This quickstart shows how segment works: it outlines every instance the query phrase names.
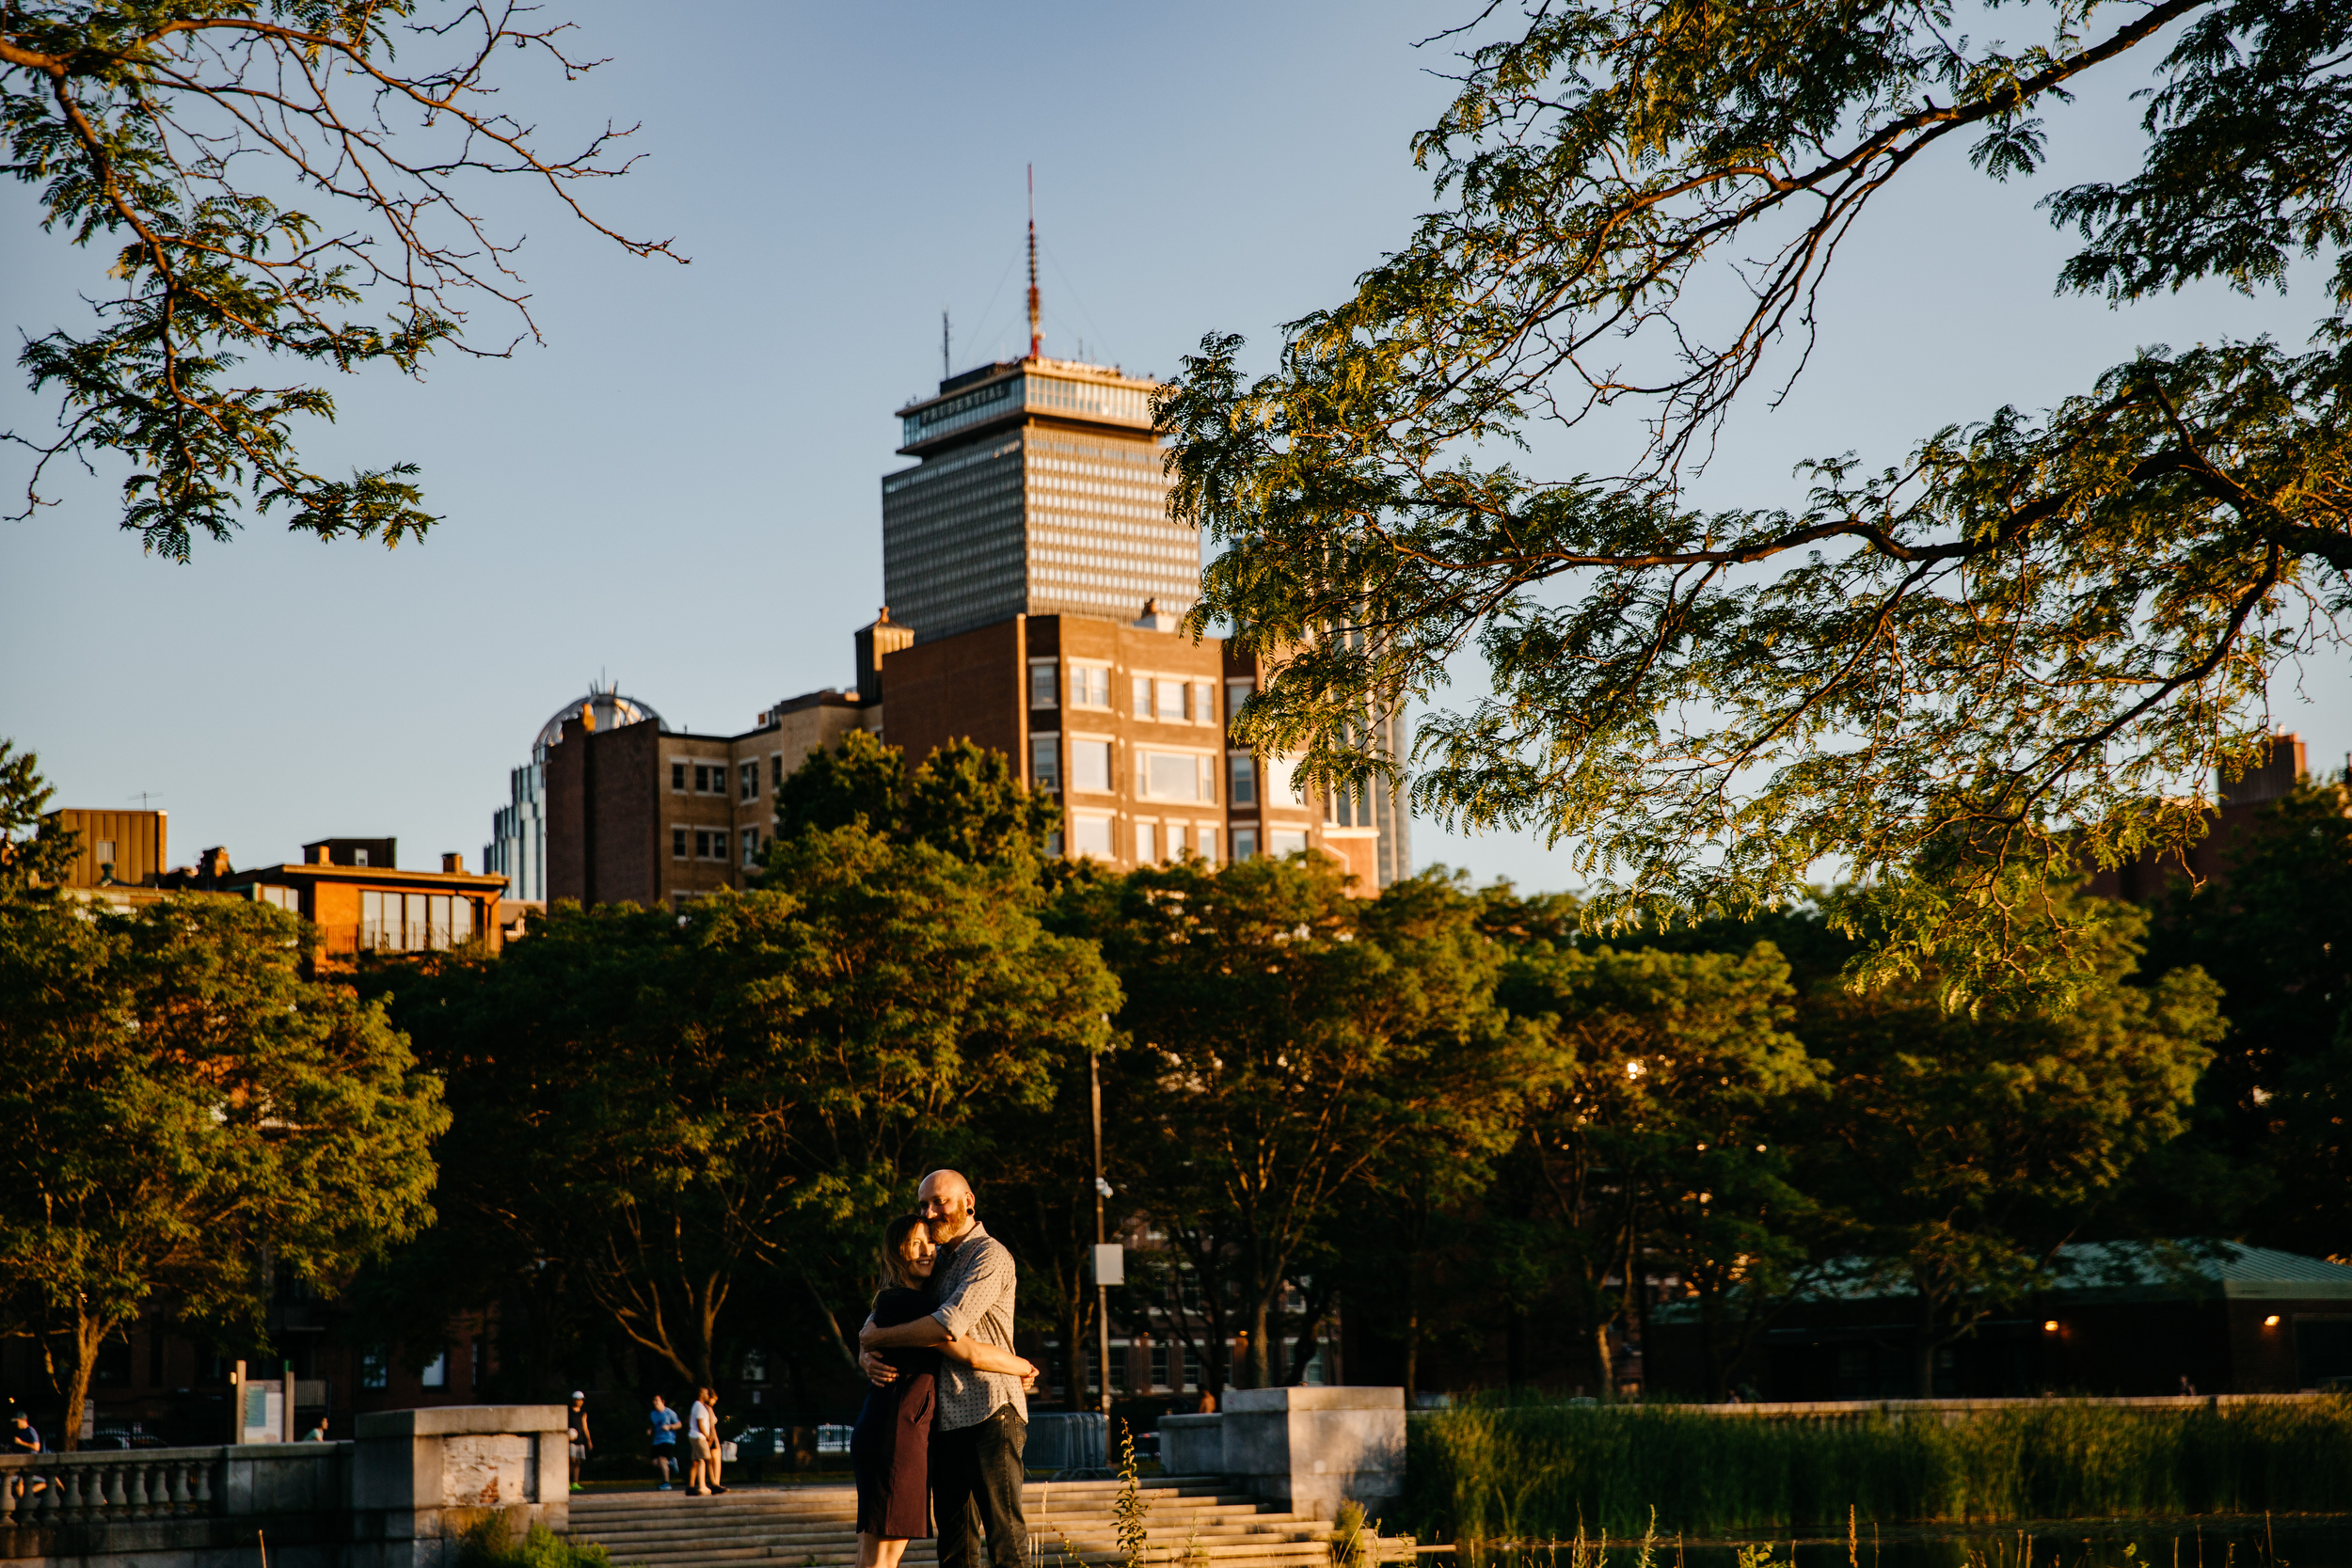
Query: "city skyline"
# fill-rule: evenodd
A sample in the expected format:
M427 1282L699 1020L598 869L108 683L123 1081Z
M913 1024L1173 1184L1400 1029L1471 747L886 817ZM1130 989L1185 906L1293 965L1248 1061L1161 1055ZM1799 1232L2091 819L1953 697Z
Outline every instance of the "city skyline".
M618 682L683 729L734 734L779 692L850 683L846 635L883 601L878 472L898 441L886 415L937 377L943 304L958 368L1023 350L1023 166L1037 164L1045 352L1168 373L1205 330L1244 330L1263 356L1279 322L1334 299L1431 199L1405 142L1443 105L1442 55L1411 47L1432 25L1398 6L1259 15L1211 8L1174 24L1047 7L1030 28L948 15L913 35L861 16L717 8L663 35L616 6L573 8L608 67L580 87L517 100L554 123L644 119L647 166L596 198L635 228L678 233L689 269L596 251L538 213L522 260L548 341L506 362L434 364L424 384L356 379L314 454L326 467L415 457L441 526L399 551L290 539L270 517L177 569L113 530L114 475L60 485L61 506L0 531L0 573L32 586L0 632L0 733L39 752L60 803L99 810L147 796L172 815L181 858L222 843L241 864L285 858L301 842L336 834L397 835L423 863L451 849L473 859L539 724L597 679ZM1942 210L1891 204L1851 241L1865 298L1831 329L1788 406L1734 429L1702 487L1708 502L1788 500L1795 458L1851 449L1882 462L1939 423L2050 401L2138 343L2203 333L2211 321L2298 341L2315 306L2194 291L2195 315L2162 302L2114 313L2046 297L2062 241L2026 213L2044 189L2083 174L2073 145L2046 179L1974 187ZM17 324L36 333L74 311L89 259L24 222L30 195L13 186ZM1464 841L1424 824L1418 857L1569 887L1564 858L1509 834ZM2331 768L2352 742L2340 660L2312 668L2310 704L2280 691L2277 717ZM1130 140L1099 133L1132 101L1200 100L1184 152L1138 179ZM1037 93L973 114L970 82L1024 71L1080 82L1115 60L1124 91ZM1993 304L2035 327L2041 356L2027 363L1965 322ZM41 429L45 407L11 378L0 425ZM1541 451L1536 460L1572 471L1582 453ZM2072 113L2128 115L2094 98Z

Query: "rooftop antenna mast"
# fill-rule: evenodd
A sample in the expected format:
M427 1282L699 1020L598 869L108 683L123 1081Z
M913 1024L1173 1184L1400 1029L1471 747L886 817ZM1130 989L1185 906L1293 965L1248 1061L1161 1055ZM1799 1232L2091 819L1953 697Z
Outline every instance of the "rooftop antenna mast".
M1037 244L1034 210L1034 164L1028 166L1028 227L1027 245L1028 282L1027 302L1030 331L1029 357L1035 359L1041 356L1041 299L1038 282Z
M950 367L950 329L948 310L943 307L942 317L942 377L943 381L948 378L952 373Z

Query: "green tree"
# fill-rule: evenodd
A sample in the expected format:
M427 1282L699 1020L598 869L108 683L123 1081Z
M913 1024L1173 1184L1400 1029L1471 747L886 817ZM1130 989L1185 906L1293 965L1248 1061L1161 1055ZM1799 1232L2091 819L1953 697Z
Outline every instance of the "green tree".
M2117 1223L2109 1208L2136 1162L2182 1132L2195 1084L2223 1032L2217 987L2197 969L2172 970L2146 988L2133 984L2145 918L2129 905L2093 904L2081 922L2097 944L2094 981L2069 998L2016 999L1968 1015L1942 1007L1931 976L1859 994L1826 985L1809 996L1798 1029L1823 1062L1828 1094L1803 1140L1800 1183L1836 1211L1853 1254L1849 1274L1876 1287L1900 1286L1915 1296L1917 1393L1932 1397L1934 1354L1997 1309L2064 1275L2063 1248L2094 1226Z
M2160 1206L2177 1234L2233 1233L2290 1250L2331 1256L2352 1250L2352 1190L2344 1178L2352 1161L2343 1128L2341 1033L2352 1005L2352 787L2309 784L2262 812L2230 848L2227 879L2194 890L2183 879L2154 913L2145 966L2153 972L2194 965L2219 984L2230 1028L2200 1082L2190 1132L2166 1154Z
M518 51L536 55L566 81L595 67L564 40L571 24L540 22L524 5L437 6L403 0L12 0L0 9L0 123L7 136L8 174L40 188L43 230L103 247L113 289L93 302L95 329L32 337L19 356L35 389L58 395L60 434L49 442L8 434L36 454L24 515L45 503L40 479L53 459L128 458L121 527L139 531L148 548L184 562L198 532L224 542L236 530L242 488L261 514L282 507L293 528L323 538L421 535L433 522L406 461L334 479L307 468L295 446L296 421L336 414L326 387L241 379L249 356L294 365L303 376L383 365L412 375L436 347L496 357L536 332L511 240L475 197L490 176L518 177L633 255L671 254L668 243L628 239L586 214L574 188L627 170L616 146L630 132L609 126L568 155L539 151L532 129L495 104ZM513 312L514 341L468 341L470 303L484 298Z
M90 1376L105 1337L151 1310L223 1329L258 1330L278 1275L334 1286L362 1259L429 1224L433 1138L448 1124L437 1079L419 1069L405 1038L346 987L303 979L304 927L288 913L247 901L200 896L160 901L126 917L57 900L0 900L0 1112L11 1132L0 1153L0 1268L11 1314L56 1345L68 1447L76 1441Z
M55 886L62 880L78 848L78 836L47 815L54 791L41 777L36 753L17 751L11 742L0 739L0 899L24 896L40 885Z
M1716 1393L1758 1306L1772 1297L1798 1249L1792 1231L1803 1202L1784 1180L1788 1155L1776 1151L1777 1115L1788 1101L1816 1090L1820 1067L1787 1026L1793 1013L1788 964L1769 942L1742 954L1588 951L1537 943L1516 958L1501 993L1516 1014L1544 1017L1557 1039L1562 1075L1530 1110L1522 1149L1512 1167L1543 1200L1535 1211L1550 1223L1554 1259L1589 1349L1592 1384L1605 1398L1616 1391L1611 1333L1627 1334L1645 1313L1638 1282L1655 1272L1677 1275L1697 1300Z
M820 1332L853 1361L840 1310L871 1276L874 1235L885 1214L903 1210L919 1168L952 1154L976 1110L1041 1101L1054 1063L1100 1048L1119 992L1089 946L1042 930L1034 879L1022 865L969 863L926 844L898 844L855 825L797 835L771 857L771 889L698 901L687 913L563 907L502 957L403 990L400 1006L431 1061L447 1064L456 1113L446 1205L491 1248L560 1273L633 1343L695 1382L711 1380L736 1292L749 1273L780 1275L809 1303Z
M807 829L825 831L858 823L901 843L920 842L975 863L1041 858L1046 836L1059 825L1059 808L1050 797L1025 786L1005 755L961 737L939 749L910 771L901 752L861 730L850 732L839 748L814 751L777 790L776 841L785 844Z
M1477 927L1478 906L1449 879L1432 874L1394 884L1375 900L1351 896L1343 874L1322 857L1252 860L1213 869L1197 861L1140 870L1104 889L1089 918L1127 997L1116 1022L1133 1040L1137 1085L1123 1138L1146 1160L1139 1202L1201 1274L1203 1310L1221 1314L1227 1280L1248 1339L1248 1385L1272 1382L1271 1341L1294 1262L1348 1188L1378 1181L1385 1165L1409 1148L1435 1147L1477 1163L1508 1142L1516 1110L1541 1061L1540 1040L1493 1001L1502 953Z
M2039 0L2003 12L2022 43L1961 37L1938 5L1730 7L1574 0L1472 18L1455 102L1413 145L1441 203L1341 302L1287 325L1275 370L1246 377L1238 337L1211 335L1159 406L1173 436L1174 505L1222 541L1190 625L1224 624L1279 672L1238 717L1246 739L1323 779L1400 772L1360 716L1427 700L1413 755L1415 802L1448 823L1522 826L1568 844L1590 882L1587 919L1611 929L1799 902L1826 857L1871 891L1836 911L1872 931L1866 969L1883 976L1933 967L1953 992L2094 971L2100 943L2051 923L2081 856L2109 866L2197 834L2201 781L2259 760L2271 672L2332 636L2352 594L2344 313L2352 301L2342 56L2352 16L2337 0L2168 0L2132 7ZM2211 279L2243 291L2283 284L2296 251L2331 261L2330 309L2310 353L2229 341L2144 352L2036 417L2010 407L1926 436L1903 461L1874 470L1849 454L1806 464L1807 499L1701 514L1680 500L1688 472L1758 372L1774 386L1800 370L1833 258L1880 190L1955 166L1928 152L1948 143L1994 179L2027 180L2042 168L2047 104L2153 70L2137 174L2050 193L2049 209L2083 241L2059 286L2126 302ZM1616 475L1541 479L1512 459L1532 432L1596 420L1644 434ZM1452 658L1473 644L1489 666L1489 694L1457 704Z

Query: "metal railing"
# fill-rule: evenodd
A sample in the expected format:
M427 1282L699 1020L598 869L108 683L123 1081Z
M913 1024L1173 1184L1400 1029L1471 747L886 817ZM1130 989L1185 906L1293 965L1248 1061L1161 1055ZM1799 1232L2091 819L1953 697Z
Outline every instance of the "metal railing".
M58 1453L0 1457L0 1528L206 1516L221 1513L223 1448Z

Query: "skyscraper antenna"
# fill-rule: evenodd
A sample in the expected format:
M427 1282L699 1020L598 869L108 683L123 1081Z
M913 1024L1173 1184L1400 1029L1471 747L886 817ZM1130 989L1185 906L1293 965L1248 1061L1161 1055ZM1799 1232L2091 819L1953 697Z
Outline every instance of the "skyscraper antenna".
M1041 299L1038 282L1037 245L1034 208L1034 164L1028 166L1028 235L1027 239L1028 286L1027 301L1030 330L1029 358L1041 357Z
M950 364L951 359L949 312L943 307L942 317L942 380L946 380L952 374Z

